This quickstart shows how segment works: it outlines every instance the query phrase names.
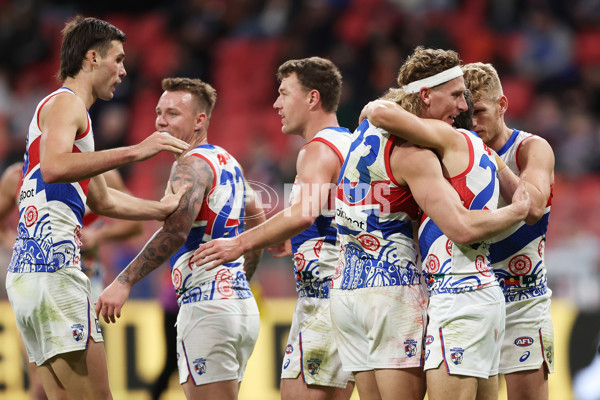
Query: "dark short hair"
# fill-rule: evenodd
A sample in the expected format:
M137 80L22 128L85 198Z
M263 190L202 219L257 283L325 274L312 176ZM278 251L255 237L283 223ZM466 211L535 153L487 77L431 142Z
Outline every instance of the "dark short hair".
M211 114L216 102L217 96L216 90L209 84L199 79L194 79L183 77L170 77L162 80L162 89L165 91L183 91L191 93L199 108L210 117Z
M342 77L338 68L329 60L319 57L311 57L308 58L285 61L279 68L277 72L277 78L279 82L293 73L296 73L299 82L308 90L316 90L320 93L322 108L328 112L336 112L338 107L341 94L342 84Z
M126 41L126 36L122 31L106 21L94 18L88 18L78 15L66 23L62 31L63 36L60 53L60 67L57 75L57 79L62 82L68 77L73 77L81 70L85 56L88 50L93 49L97 50L101 56L105 56L111 46L112 40Z
M455 117L453 125L456 128L460 128L470 130L474 129L473 128L474 99L473 95L470 90L466 89L464 95L468 108L464 111L460 113Z

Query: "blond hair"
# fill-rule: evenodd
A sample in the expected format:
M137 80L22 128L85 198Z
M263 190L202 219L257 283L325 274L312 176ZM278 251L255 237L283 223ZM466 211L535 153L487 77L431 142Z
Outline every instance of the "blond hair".
M397 82L400 88L392 88L384 95L384 99L396 102L406 110L416 115L420 114L423 107L423 104L419 93L406 93L401 87L413 82L435 75L461 64L461 60L457 52L450 50L425 48L419 45L406 60L400 69L397 78Z
M482 100L486 100L497 101L503 94L503 90L497 71L491 64L478 62L467 64L462 67L464 75L465 85L472 93L475 102Z

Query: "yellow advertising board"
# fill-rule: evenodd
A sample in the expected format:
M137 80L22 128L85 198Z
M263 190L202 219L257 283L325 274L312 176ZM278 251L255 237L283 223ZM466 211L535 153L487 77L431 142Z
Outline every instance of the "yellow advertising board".
M104 325L103 330L105 338L110 384L115 399L139 400L150 400L148 385L156 379L160 372L165 359L165 348L161 306L157 301L127 301L121 318L116 324ZM281 398L278 386L281 363L296 299L262 299L258 301L261 314L261 323L259 339L249 362L239 396L240 400L273 400ZM6 301L0 303L0 399L21 400L28 399L25 391L26 381L19 338L10 304ZM553 315L555 328L556 370L550 377L550 399L568 400L573 398L568 363L568 342L577 311L567 303L554 300L553 305ZM162 400L184 400L185 396L178 383L177 373L172 375L168 390L163 395ZM500 399L506 399L505 389L501 389ZM359 399L355 389L353 400Z

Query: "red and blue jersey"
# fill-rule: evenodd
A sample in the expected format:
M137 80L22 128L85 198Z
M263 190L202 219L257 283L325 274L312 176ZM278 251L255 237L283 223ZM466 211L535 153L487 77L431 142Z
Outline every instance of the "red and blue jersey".
M308 229L291 239L296 279L297 290L300 297L311 297L328 298L331 284L338 262L340 251L337 236L337 226L334 219L334 198L330 196L326 206ZM351 133L345 128L339 127L330 127L319 131L310 142L320 142L325 144L337 154L341 165L350 148L352 137ZM290 199L295 199L294 191L298 188L296 179Z
M203 203L186 241L170 259L172 274L172 281L176 291L179 305L191 302L220 299L253 297L243 267L244 260L243 256L233 261L219 266L209 271L202 267L197 267L189 260L200 244L219 238L230 238L239 235L242 231L245 214L245 204L253 200L254 192L248 185L242 173L242 169L236 160L222 148L214 145L204 144L198 146L187 154L186 157L199 157L206 161L212 169L214 178L213 185L208 195L203 199Z
M552 293L547 285L546 267L544 259L545 243L552 201L552 187L543 217L533 225L529 225L522 221L495 237L491 244L490 253L493 270L502 288L507 302L517 301ZM519 175L521 171L518 162L518 154L523 142L535 136L523 131L513 130L511 137L505 145L497 153L506 164L515 174ZM501 197L499 206L504 206L505 202Z
M52 97L64 93L75 95L70 89L63 87L50 94L39 103L29 126L23 168L23 178L18 199L19 217L17 237L8 271L16 273L33 272L53 272L61 268L74 266L81 268L80 260L81 232L88 190L89 179L77 182L48 184L43 179L40 167L40 143L43 133L39 125L39 116L43 107ZM87 118L87 129L74 139L72 153L94 151L94 140L90 117L88 113Z
M420 251L423 258L423 266L427 274L427 283L429 295L434 295L440 293L459 293L498 285L490 265L488 241L472 244L458 244L451 241L428 216L424 214L419 229L419 241ZM499 194L499 186L495 158L485 144L472 132L465 130L459 130L464 136L469 148L469 163L467 169L462 173L448 180L458 193L465 208L473 210L497 209Z
M420 284L420 270L416 262L417 255L413 239L413 226L418 216L418 207L411 194L408 186L399 184L392 175L390 165L390 155L396 139L387 132L372 125L365 119L355 131L350 151L343 165L338 182L336 201L336 219L342 251L333 286L337 289L354 289L358 288Z

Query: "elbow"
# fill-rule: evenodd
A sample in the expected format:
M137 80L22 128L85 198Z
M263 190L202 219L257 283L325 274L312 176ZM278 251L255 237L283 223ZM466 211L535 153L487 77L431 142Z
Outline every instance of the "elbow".
M469 232L467 231L458 231L454 232L455 231L449 233L445 235L453 242L459 244L467 244L472 243L478 241L476 237Z
M49 167L45 164L40 164L40 170L42 177L43 181L49 184L62 183L61 176L58 171L54 168Z
M104 216L110 216L110 211L109 213L110 208L106 202L93 202L89 201L88 200L87 205L92 213L97 215Z
M532 206L529 211L524 221L525 221L526 224L532 225L539 221L543 216L545 212L545 208L539 207L534 207Z
M303 216L299 218L298 217L297 224L299 225L297 225L299 229L305 230L311 227L315 220L315 218L311 216Z
M177 231L173 231L169 232L170 235L174 243L174 248L179 249L186 241L188 237L189 233L189 231L187 232L183 232L179 230Z
M453 242L459 244L464 244L475 243L481 240L481 236L470 227L466 225L462 224L453 224L446 232L442 232Z

